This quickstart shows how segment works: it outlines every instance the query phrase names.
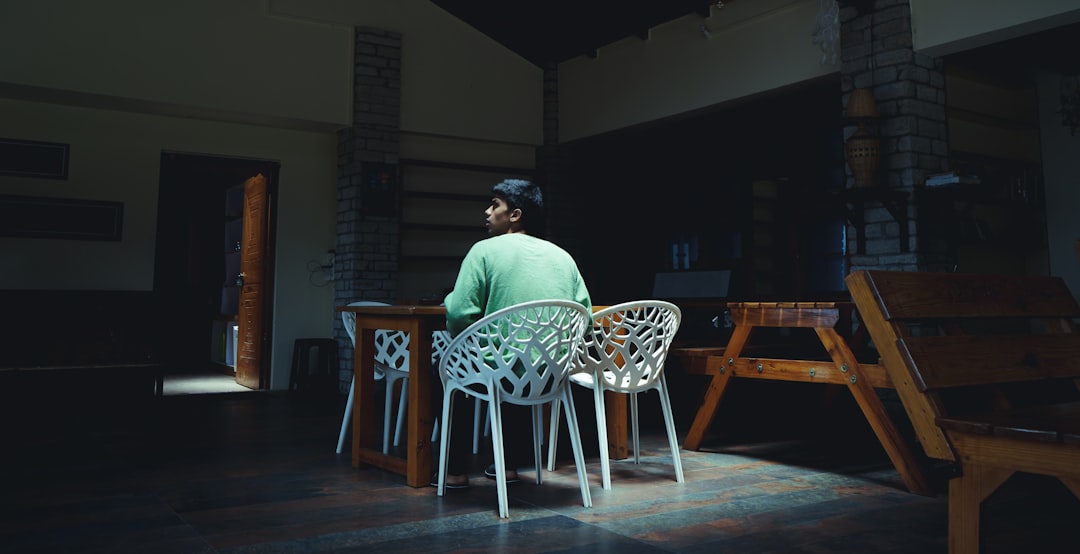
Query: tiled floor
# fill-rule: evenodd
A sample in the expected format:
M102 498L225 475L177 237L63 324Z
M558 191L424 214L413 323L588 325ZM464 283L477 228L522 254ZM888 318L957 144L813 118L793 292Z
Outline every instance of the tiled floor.
M687 482L675 483L664 436L646 425L641 465L615 462L612 491L602 490L595 447L587 453L594 507L582 508L574 468L565 459L540 487L526 480L510 489L510 520L498 519L494 484L475 473L471 489L437 497L433 488L407 488L401 476L370 468L352 469L348 454L334 454L342 405L304 405L281 393L253 392L242 394L169 395L135 411L99 407L63 417L64 426L42 419L43 428L6 443L0 467L0 551L5 553L378 552L772 552L945 552L946 498L908 494L871 437L849 433L763 442L711 443L707 451L682 453ZM1077 552L1079 543L1071 526L1080 520L1080 503L1056 484L1028 478L1011 484L984 507L985 552ZM577 408L584 414L591 407L584 401ZM596 441L583 427L585 441Z

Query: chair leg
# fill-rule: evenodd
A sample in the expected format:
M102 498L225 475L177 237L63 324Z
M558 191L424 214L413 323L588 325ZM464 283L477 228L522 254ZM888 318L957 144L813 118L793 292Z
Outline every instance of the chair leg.
M580 436L577 416L571 392L567 386L563 394L563 405L573 450L582 496L584 507L592 507L592 503L585 463L581 438Z
M552 401L548 446L548 456L547 469L550 473L555 471L555 465L558 436L560 401L556 399Z
M344 442L350 422L353 408L354 396L354 382L350 382L348 397L343 417L336 449L336 454L341 454L342 452Z
M665 378L661 376L660 385L660 399L665 421L676 476L676 480L679 484L684 482L684 476L681 461L680 449L676 432L674 425L674 419Z
M403 430L405 420L407 416L407 405L409 378L404 376L401 380L401 388L398 397L398 410L395 426L394 441L393 443L395 447L400 446L401 437Z
M478 454L479 449L480 429L483 424L481 420L482 416L482 400L476 397L474 400L473 438L473 443L472 452L474 455Z
M385 394L383 426L383 435L382 451L385 455L389 453L390 435L390 429L394 383L395 381L390 379L388 374L384 381L386 387Z
M632 428L632 445L634 452L634 464L640 464L640 444L637 393L630 393L631 424Z
M500 518L509 518L508 499L503 434L503 429L501 417L501 404L499 400L497 391L492 391L492 398L489 402L489 412L491 420L494 461L496 476L496 481Z
M534 405L531 410L532 416L532 430L534 461L534 465L536 472L536 484L541 486L543 469L542 462L542 445L541 447L543 432L543 418L542 405Z
M453 396L454 390L448 387L444 390L443 411L441 419L442 423L441 430L440 443L439 472L438 479L437 496L444 496L447 470L448 466L448 456L449 432L451 425L451 420Z
M601 465L602 479L602 487L606 490L611 490L611 480L610 457L608 445L607 426L606 409L604 399L604 392L601 386L597 385L592 388L594 394L598 439Z

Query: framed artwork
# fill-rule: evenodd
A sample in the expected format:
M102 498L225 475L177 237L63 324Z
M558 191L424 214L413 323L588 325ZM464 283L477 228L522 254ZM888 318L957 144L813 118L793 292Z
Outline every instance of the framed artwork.
M119 241L122 235L123 203L119 202L19 196L0 195L0 237Z
M369 162L363 163L362 177L363 181L360 193L360 209L362 214L391 217L398 215L398 167L393 164Z
M59 179L67 179L68 173L69 144L0 138L0 175L40 178Z

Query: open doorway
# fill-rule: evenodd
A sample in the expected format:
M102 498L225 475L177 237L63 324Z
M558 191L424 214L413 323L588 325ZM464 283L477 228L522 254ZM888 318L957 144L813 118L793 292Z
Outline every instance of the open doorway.
M237 321L236 312L230 309L228 295L239 283L233 260L240 252L232 244L240 239L230 236L230 222L235 220L235 202L231 207L229 194L254 176L262 175L266 182L266 236L257 253L264 265L263 290L272 291L272 258L276 222L275 203L279 163L271 161L164 152L161 157L154 283L155 296L161 300L162 316L155 324L161 327L162 355L171 374L235 375L235 347L232 337L233 324ZM257 351L255 379L235 380L250 389L269 388L270 339L260 335L261 347ZM269 330L273 310L268 293L259 302L258 317L263 329Z

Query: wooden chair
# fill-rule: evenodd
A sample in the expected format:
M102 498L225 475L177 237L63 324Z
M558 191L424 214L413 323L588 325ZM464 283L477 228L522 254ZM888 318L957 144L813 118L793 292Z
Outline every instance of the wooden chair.
M858 271L846 277L848 287L927 456L954 463L957 476L949 482L949 552L956 553L979 552L980 504L1017 471L1058 477L1076 496L1080 497L1080 368L1080 338L1073 320L1080 317L1080 308L1060 277L871 271Z

